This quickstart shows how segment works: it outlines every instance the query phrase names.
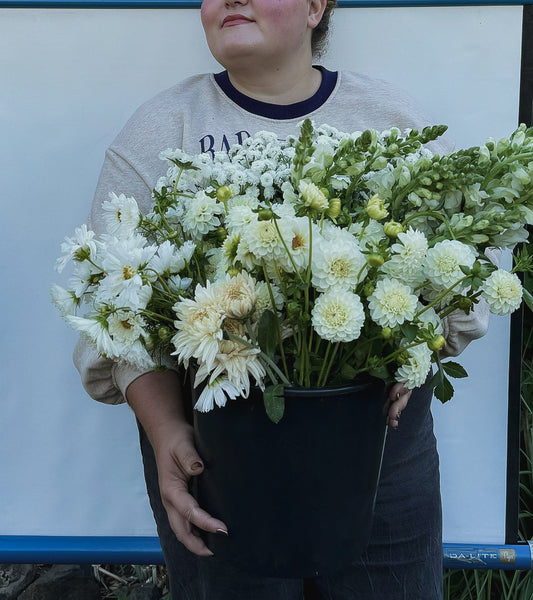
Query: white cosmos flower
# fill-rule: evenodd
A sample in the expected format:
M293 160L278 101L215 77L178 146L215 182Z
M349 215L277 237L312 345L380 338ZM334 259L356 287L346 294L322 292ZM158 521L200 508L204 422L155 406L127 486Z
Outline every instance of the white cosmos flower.
M235 319L242 319L248 316L254 308L256 298L255 291L256 280L244 271L233 277L227 276L225 280L221 280L218 285L218 301L221 308L228 317Z
M196 358L200 363L206 363L206 368L211 369L223 337L223 326L224 314L219 306L217 296L217 284L212 285L208 281L205 288L198 284L195 290L195 299L182 299L175 304L173 309L178 319L174 322L177 332L172 338L172 342L176 350L172 354L177 355L179 360L186 366L191 358Z
M287 272L302 272L307 268L309 257L309 250L311 241L309 233L309 224L307 218L282 218L278 220L278 226L286 246L285 252L280 256L280 266Z
M123 194L117 195L112 192L109 195L110 200L102 202L103 216L107 231L110 234L119 237L126 237L133 234L139 224L141 214L136 200L132 197L127 197Z
M398 368L395 374L396 381L403 383L406 388L413 389L422 386L426 380L431 368L431 362L432 352L425 343L423 343L407 350L408 357L407 361Z
M312 310L312 325L320 337L331 342L349 342L358 338L365 319L364 309L359 296L346 290L333 288L318 297Z
M396 280L387 277L377 282L375 289L369 299L369 308L371 317L376 323L382 327L393 327L401 324L408 320L412 320L417 310L418 300L417 296L413 294L410 287Z
M130 346L140 339L148 337L144 329L145 323L141 316L135 313L119 310L108 316L107 320L109 333L115 342L123 346Z
M519 308L522 301L523 290L521 282L517 275L508 272L502 269L499 269L492 272L482 285L482 296L487 302L492 313L499 315L507 315Z
M319 291L324 292L333 286L340 289L353 290L365 273L366 259L354 238L346 239L343 235L340 239L328 241L319 239L315 236L312 259L312 284Z
M185 268L186 264L183 251L168 240L166 240L158 246L156 254L151 258L147 266L148 270L152 270L161 275L167 275L179 273L181 271Z
M155 368L155 363L146 349L141 340L149 338L144 328L145 324L141 316L123 311L118 311L111 314L107 319L109 333L113 340L120 356L125 361L142 369Z
M96 347L99 353L110 358L117 358L119 355L115 344L110 336L106 326L100 318L80 317L68 314L65 318L66 322L75 330L80 332L86 336Z
M472 267L476 259L476 255L470 247L463 243L456 240L445 240L437 243L433 248L428 250L424 266L424 272L427 277L435 288L443 290L450 287L464 277L461 266Z
M146 240L140 236L133 236L126 240L110 239L107 245L107 252L103 261L103 265L107 275L100 281L96 296L97 301L102 302L114 303L119 306L126 306L133 310L146 307L152 292L151 286L146 280L155 279L154 274L145 269L156 250L155 246L142 247Z
M202 236L215 229L221 224L220 217L225 211L224 205L208 195L201 189L190 201L184 216L182 224L184 231L190 234L193 239L200 239Z
M70 290L67 290L58 285L54 284L51 288L50 293L53 304L58 308L63 316L69 315L73 315L76 313L76 309L80 303L80 298L76 297L75 293Z
M178 294L188 289L192 283L192 278L186 277L182 277L177 274L168 278L167 283L170 290L174 293Z
M83 258L84 253L94 261L97 262L97 249L99 244L95 238L95 233L87 228L88 227L84 224L76 229L73 237L66 237L64 241L61 245L61 251L63 254L56 262L55 268L60 274L66 265L71 260L78 261Z

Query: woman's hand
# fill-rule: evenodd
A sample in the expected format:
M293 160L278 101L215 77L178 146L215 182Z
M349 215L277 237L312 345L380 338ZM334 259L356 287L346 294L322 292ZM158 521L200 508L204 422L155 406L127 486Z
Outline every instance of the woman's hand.
M407 389L402 383L395 383L392 387L389 392L387 408L387 414L388 416L387 423L390 427L394 428L398 427L401 413L407 405L412 392L413 391Z
M214 518L199 507L195 499L189 492L189 480L203 471L203 463L194 446L192 426L185 419L181 398L181 388L177 374L171 371L147 373L131 383L127 390L128 401L146 432L154 450L157 465L161 497L168 516L169 522L178 540L193 553L203 557L213 555L199 535L198 529L227 535L227 526L221 521Z

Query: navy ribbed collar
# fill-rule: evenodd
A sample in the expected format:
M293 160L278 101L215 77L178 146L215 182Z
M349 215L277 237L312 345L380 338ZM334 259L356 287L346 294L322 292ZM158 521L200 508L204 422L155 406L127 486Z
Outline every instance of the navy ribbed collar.
M336 85L337 81L338 73L330 71L320 66L316 67L322 72L322 79L320 87L314 95L308 99L295 103L287 105L281 105L268 103L251 98L242 93L235 88L230 81L227 71L220 72L214 75L215 81L226 95L234 102L245 110L253 114L260 116L278 120L284 120L302 117L312 112L322 106L332 93Z

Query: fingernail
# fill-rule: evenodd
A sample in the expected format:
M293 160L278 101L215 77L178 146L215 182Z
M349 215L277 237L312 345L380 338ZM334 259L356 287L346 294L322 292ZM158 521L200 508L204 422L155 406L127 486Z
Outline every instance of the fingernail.
M228 531L225 530L221 528L217 528L216 531L217 534L222 534L226 536L229 536Z
M198 461L195 461L191 466L191 470L193 471L197 471L202 469L203 467L202 463Z

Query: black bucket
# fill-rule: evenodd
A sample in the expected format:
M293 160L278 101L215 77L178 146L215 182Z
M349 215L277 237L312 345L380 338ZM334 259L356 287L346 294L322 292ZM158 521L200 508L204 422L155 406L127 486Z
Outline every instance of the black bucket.
M225 407L205 413L195 413L195 431L197 448L205 463L205 471L197 479L196 493L200 506L227 524L230 536L206 534L206 544L220 558L251 574L280 577L310 577L339 570L357 559L368 545L386 430L384 413L385 385L378 379L360 385L311 389L289 388L285 391L285 413L278 425L271 422L265 412L260 390L253 389L248 399L229 400Z

